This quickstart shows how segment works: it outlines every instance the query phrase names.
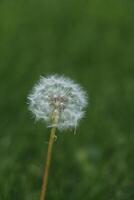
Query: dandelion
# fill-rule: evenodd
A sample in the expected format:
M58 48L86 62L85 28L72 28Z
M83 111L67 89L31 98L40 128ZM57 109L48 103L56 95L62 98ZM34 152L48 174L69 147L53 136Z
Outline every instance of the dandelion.
M61 131L67 129L76 129L78 125L80 120L83 118L87 104L87 95L86 93L81 86L75 83L71 80L70 79L63 76L53 75L46 77L41 77L38 83L36 84L31 93L28 97L29 103L29 109L34 115L37 121L38 120L42 120L46 123L48 127L51 127L51 132L48 146L48 150L46 162L45 172L43 180L42 190L40 200L44 200L45 198L47 182L50 164L53 144L56 138L56 129L60 130Z

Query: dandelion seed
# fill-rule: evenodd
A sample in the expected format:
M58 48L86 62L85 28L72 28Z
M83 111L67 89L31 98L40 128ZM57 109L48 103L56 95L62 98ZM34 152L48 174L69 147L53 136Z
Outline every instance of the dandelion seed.
M54 112L58 119L58 121L56 127L60 130L71 128L76 128L81 118L83 118L84 114L84 110L87 105L87 95L85 91L77 84L68 78L61 76L56 75L52 75L52 76L45 77L41 77L38 83L39 84L36 84L28 98L29 100L29 108L35 116L37 120L43 119L47 124L49 128L53 126L53 122L52 118Z

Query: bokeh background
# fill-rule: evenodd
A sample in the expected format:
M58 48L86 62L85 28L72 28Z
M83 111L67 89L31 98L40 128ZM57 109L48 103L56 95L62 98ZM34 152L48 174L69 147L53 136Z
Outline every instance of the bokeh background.
M38 0L14 0L10 1L6 0L0 0L0 126L0 200L35 200L39 199L45 160L49 135L49 129L41 122L36 123L32 118L30 113L27 108L27 96L40 75L47 75L53 73L63 74L73 79L82 84L87 91L90 97L90 105L87 110L86 116L81 123L75 136L72 131L57 133L58 139L54 146L53 157L47 195L47 200L130 200L134 199L134 140L133 131L134 127L133 123L134 115L134 71L134 1L130 0Z

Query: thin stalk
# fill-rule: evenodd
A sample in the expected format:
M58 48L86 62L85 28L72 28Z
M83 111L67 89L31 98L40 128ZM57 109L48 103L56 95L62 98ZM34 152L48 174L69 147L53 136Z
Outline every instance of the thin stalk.
M41 193L40 198L40 200L45 200L46 195L46 191L47 187L48 179L49 172L51 160L52 155L52 151L53 145L55 141L56 137L55 132L56 134L56 126L52 127L50 136L48 146L48 148L46 162L45 170L43 180Z

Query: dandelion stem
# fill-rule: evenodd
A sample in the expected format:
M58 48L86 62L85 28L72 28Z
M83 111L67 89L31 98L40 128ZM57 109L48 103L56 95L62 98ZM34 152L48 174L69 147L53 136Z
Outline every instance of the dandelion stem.
M40 200L45 200L46 194L47 185L49 172L51 160L52 154L53 143L54 143L56 137L55 132L56 134L56 126L52 127L50 136L49 141L47 154L46 163L44 175L43 180L41 193Z

